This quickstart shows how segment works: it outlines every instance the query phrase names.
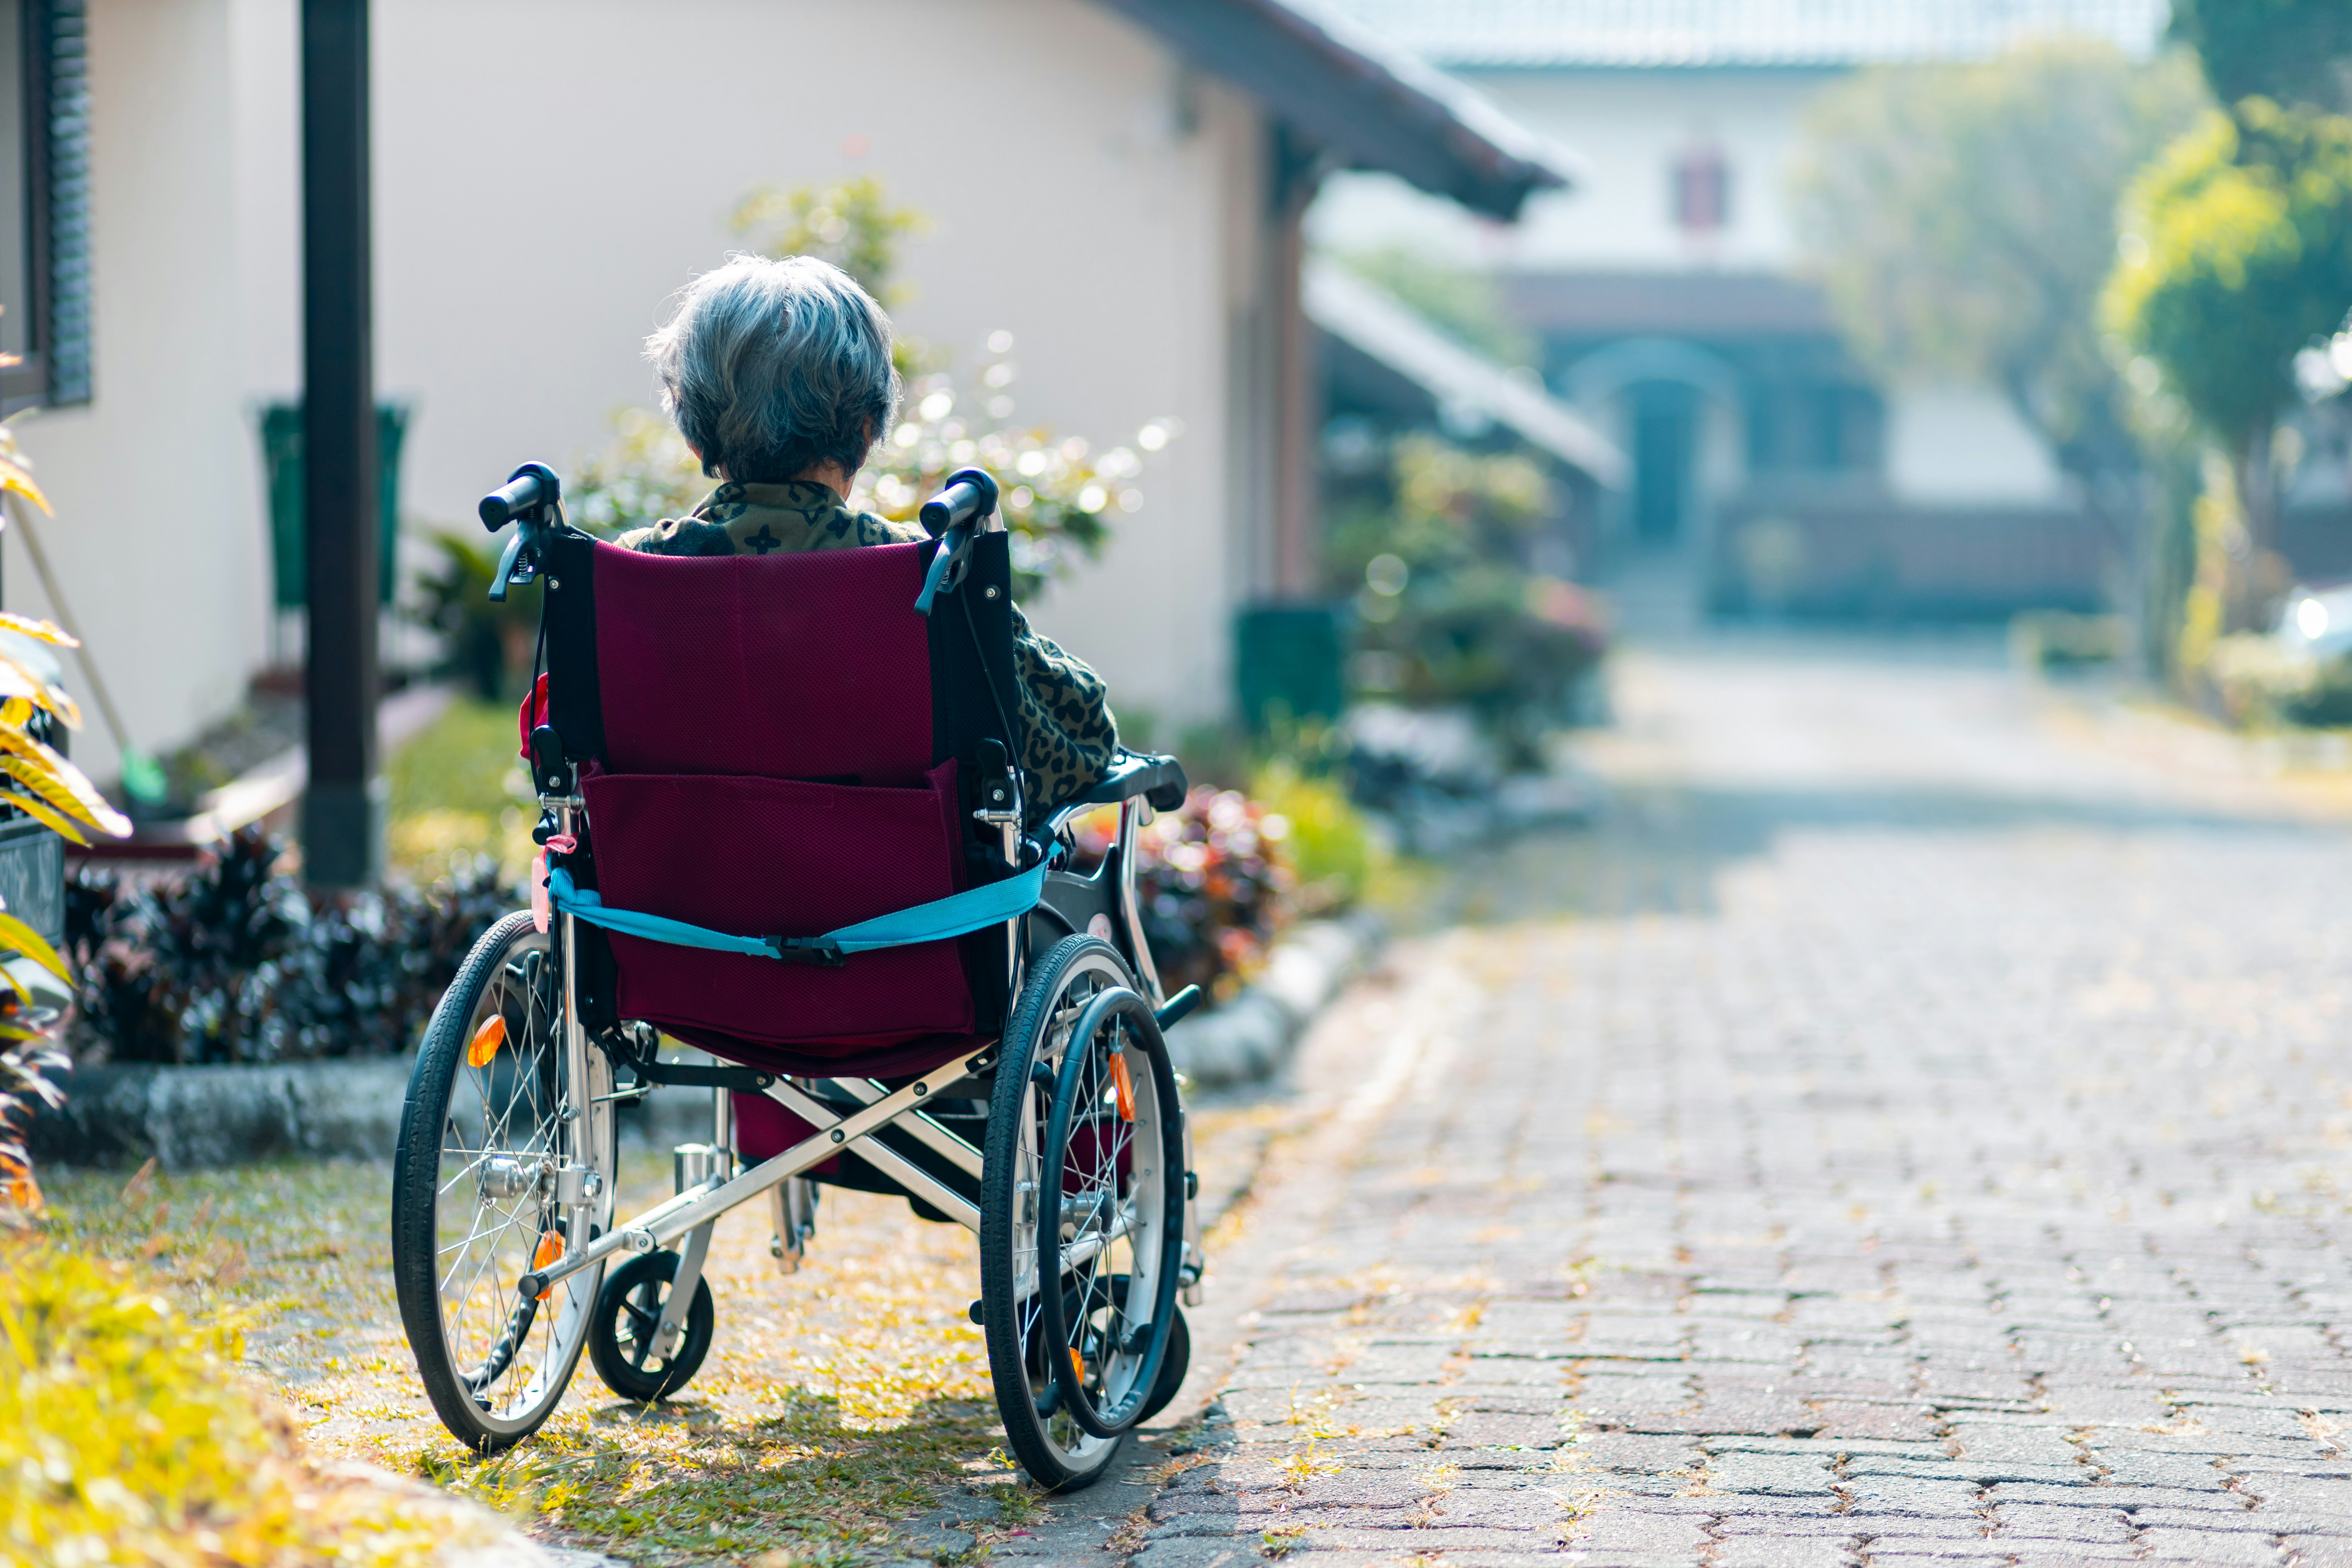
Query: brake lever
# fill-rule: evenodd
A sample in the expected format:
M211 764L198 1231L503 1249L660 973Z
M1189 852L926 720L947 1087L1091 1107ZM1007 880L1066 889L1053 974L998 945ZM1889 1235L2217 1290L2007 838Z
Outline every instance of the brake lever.
M506 600L509 584L526 543L524 529L519 525L516 533L508 542L496 567L488 597L491 602L503 604Z
M940 595L953 592L963 579L968 568L971 547L975 536L975 529L967 523L950 529L941 537L929 566L923 588L914 605L917 612L927 617L930 616L935 600Z

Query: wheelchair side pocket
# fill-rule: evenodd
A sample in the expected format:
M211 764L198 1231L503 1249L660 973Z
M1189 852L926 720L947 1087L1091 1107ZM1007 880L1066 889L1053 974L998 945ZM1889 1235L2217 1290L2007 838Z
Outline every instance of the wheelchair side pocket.
M727 775L596 774L583 784L605 903L747 936L807 937L945 897L959 890L955 767L948 763L925 776L923 788L889 788ZM768 1045L859 1049L929 1034L970 1033L975 1007L953 941L855 953L839 968L780 963L765 958L687 948L615 932L609 939L618 966L617 1009L621 1016L715 1031Z

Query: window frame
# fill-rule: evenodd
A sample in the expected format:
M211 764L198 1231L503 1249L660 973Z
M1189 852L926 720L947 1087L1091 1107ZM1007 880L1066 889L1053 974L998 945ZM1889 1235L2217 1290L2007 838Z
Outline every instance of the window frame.
M0 416L33 406L66 406L90 402L89 206L89 116L86 0L23 0L19 19L20 100L26 212L26 345L20 363L0 368Z

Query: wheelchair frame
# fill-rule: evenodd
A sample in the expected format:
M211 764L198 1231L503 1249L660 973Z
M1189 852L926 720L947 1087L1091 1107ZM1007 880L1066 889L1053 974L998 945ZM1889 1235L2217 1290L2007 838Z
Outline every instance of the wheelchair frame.
M1134 863L1139 829L1151 819L1151 798L1181 792L1181 773L1167 759L1126 757L1085 796L1059 807L1026 836L1019 769L1003 766L1002 755L983 775L982 805L970 815L993 832L1005 866L1045 865L1042 900L1005 921L1005 1016L997 1038L906 1082L849 1074L817 1079L735 1064L707 1068L659 1063L656 1026L625 1020L590 1035L582 983L583 921L560 900L548 921L558 993L553 1046L562 1068L555 1122L572 1126L563 1155L530 1163L481 1152L478 1183L539 1194L539 1214L575 1244L541 1249L515 1281L518 1324L568 1280L561 1324L582 1308L578 1277L587 1274L586 1311L603 1318L608 1262L648 1255L683 1240L659 1317L643 1351L667 1363L694 1319L716 1220L744 1203L777 1193L780 1256L796 1260L803 1236L782 1195L783 1185L842 1154L852 1154L921 1213L951 1220L982 1236L985 1225L1029 1226L1034 1236L1013 1248L1011 1306L1018 1311L1033 1300L1057 1342L1067 1333L1068 1282L1128 1237L1152 1233L1160 1301L1171 1305L1171 1322L1156 1330L1142 1368L1161 1366L1159 1346L1185 1332L1172 1301L1200 1305L1202 1268L1192 1142L1178 1079L1163 1054L1144 1057L1158 1076L1148 1095L1159 1125L1158 1170L1123 1207L1090 1209L1083 1235L1045 1235L1035 1184L1009 1187L1013 1214L984 1216L981 1205L901 1151L913 1146L987 1191L985 1152L929 1110L993 1070L1010 1051L1029 1064L1019 1094L1025 1105L1039 1073L1055 1081L1053 1126L1064 1129L1074 1107L1108 1102L1114 1080L1122 1119L1134 1122L1145 1091L1130 1088L1123 1064L1110 1079L1090 1080L1067 1048L1078 1037L1150 1024L1149 1036L1188 1013L1200 997L1196 987L1166 998L1140 923ZM614 1195L606 1180L618 1143L614 1109L664 1083L709 1086L713 1100L711 1142L675 1148L676 1191L670 1199L625 1221L610 1224ZM498 568L491 597L537 574L545 530L561 527L560 483L551 470L529 464L481 505L486 525L520 524ZM918 611L962 581L975 536L1003 529L994 513L995 484L983 472L965 469L924 512L938 539ZM542 810L541 842L585 839L590 824L576 763L541 751L544 728L533 734L530 759ZM734 1092L760 1092L811 1130L795 1144L745 1169L736 1169ZM1086 1441L1113 1440L1175 1388L1136 1383L1115 1415L1096 1411L1074 1384L1064 1404ZM1118 827L1100 863L1083 876L1061 867L1071 822L1082 814L1116 804ZM576 1367L576 1348L543 1396L542 1414L513 1435L526 1435L554 1405ZM1107 1287L1090 1282L1076 1304L1083 1317L1098 1299L1122 1313L1115 1275ZM1050 948L1061 954L1034 978L1043 989L1029 1000L1033 964ZM1110 952L1066 945L1074 936L1103 937ZM1049 1247L1064 1290L1044 1290ZM1036 1412L1043 1418L1063 1394L1050 1387ZM1088 992L1076 989L1087 974L1114 976ZM1055 1484L1085 1484L1100 1472L1098 1466ZM1025 1275L1017 1260L1023 1245L1034 1247ZM618 1068L634 1072L635 1084L615 1088ZM1144 1192L1154 1192L1159 1218L1143 1207ZM1068 1352L1082 1384L1087 1374L1075 1348ZM982 1237L982 1276L990 1276L989 1243ZM687 1365L667 1387L679 1387L694 1369ZM1042 1374L1061 1384L1064 1373L1050 1365ZM1065 1213L1049 1194L1043 1212Z
M648 1253L688 1237L654 1342L655 1353L667 1354L681 1332L705 1265L711 1229L719 1215L839 1154L852 1152L913 1196L977 1234L981 1226L980 1207L870 1135L896 1127L977 1180L982 1172L982 1151L923 1112L928 1101L992 1068L1003 1046L1001 1038L891 1090L874 1079L837 1078L808 1082L752 1068L725 1068L731 1081L713 1086L713 1138L710 1145L682 1145L673 1152L685 1163L708 1164L709 1172L667 1201L518 1281L519 1292L536 1297L564 1279L622 1256ZM1057 876L1066 882L1114 878L1110 916L1153 1005L1173 1020L1141 930L1133 871L1135 837L1152 808L1134 796L1120 801L1117 837L1092 878L1048 872L1049 899ZM740 1173L733 1173L733 1081L739 1078L815 1129L809 1138ZM581 1020L576 974L578 921L559 913L567 1080L588 1083L589 1051L598 1049ZM1200 1306L1202 1267L1195 1199L1188 1193L1181 1284L1186 1306ZM1008 921L1008 995L1019 995L1029 966L1025 926L1034 914ZM585 803L576 795L540 796L541 808L554 812L559 832L574 833L584 824ZM994 813L1010 859L1018 864L1022 807L1017 793L1009 809ZM1052 847L1072 820L1098 804L1083 800L1053 814L1039 834ZM820 1080L861 1102L861 1109L845 1116L809 1091ZM583 1191L572 1220L583 1231L597 1194ZM1193 1161L1187 1122L1182 1154L1188 1178ZM1125 1234L1102 1237L1097 1250Z

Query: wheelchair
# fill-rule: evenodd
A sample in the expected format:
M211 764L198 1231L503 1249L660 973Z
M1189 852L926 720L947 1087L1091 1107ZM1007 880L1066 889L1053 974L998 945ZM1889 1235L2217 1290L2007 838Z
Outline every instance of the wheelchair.
M1018 766L1010 559L992 477L966 468L922 510L927 542L835 551L684 559L619 551L567 525L556 474L531 463L481 503L486 527L515 526L491 586L541 583L541 661L522 721L541 812L533 908L504 918L475 944L428 1024L407 1090L394 1173L393 1256L404 1330L437 1415L462 1443L491 1454L531 1435L555 1410L583 1352L614 1393L641 1402L677 1394L705 1359L716 1318L705 1265L715 1220L739 1205L764 1199L787 1270L801 1258L825 1184L903 1195L919 1216L965 1225L980 1240L981 1324L1009 1449L1041 1487L1068 1490L1099 1479L1135 1427L1171 1401L1184 1375L1202 1272L1189 1133L1163 1032L1199 995L1164 996L1139 923L1133 861L1138 827L1184 799L1185 776L1173 758L1129 755L1082 797L1032 815ZM614 1216L616 1111L666 1084L710 1089L711 1139L674 1150L675 1195L634 1217ZM1115 805L1118 828L1097 865L1076 864L1072 820ZM662 1059L663 1037L706 1050L717 1066Z

